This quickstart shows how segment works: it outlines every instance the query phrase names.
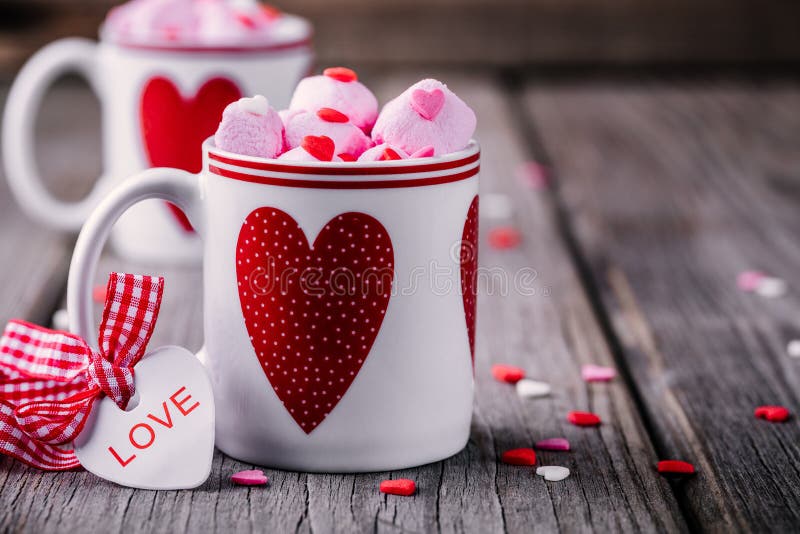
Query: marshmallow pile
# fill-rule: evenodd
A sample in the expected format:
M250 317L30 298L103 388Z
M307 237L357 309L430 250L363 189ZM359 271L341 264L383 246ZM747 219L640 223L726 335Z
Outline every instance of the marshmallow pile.
M298 84L288 109L276 112L262 95L241 99L226 108L214 139L217 147L226 151L243 155L303 162L338 162L395 160L439 156L465 149L477 126L474 112L444 84L434 79L425 79L413 85L378 111L378 102L373 93L359 81L355 71L342 67L327 68L322 75L306 77Z
M276 8L263 4L256 0L132 0L111 10L106 17L102 31L111 41L118 42L149 45L230 46L246 46L285 41L308 33L307 23L298 18L281 14Z

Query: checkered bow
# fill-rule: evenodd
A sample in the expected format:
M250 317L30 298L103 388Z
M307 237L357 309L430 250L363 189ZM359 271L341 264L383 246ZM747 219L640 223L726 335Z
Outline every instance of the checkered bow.
M106 300L99 332L99 350L94 349L84 340L69 332L51 330L19 320L10 320L0 341L0 452L43 470L67 470L81 466L73 451L60 446L71 442L82 430L95 400L104 393L124 410L135 391L133 367L143 356L157 319L163 291L164 278L120 273L111 273L108 284Z

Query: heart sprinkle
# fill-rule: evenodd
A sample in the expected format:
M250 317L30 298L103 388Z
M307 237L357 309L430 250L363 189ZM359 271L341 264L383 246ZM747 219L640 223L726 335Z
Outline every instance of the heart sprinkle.
M353 162L357 161L357 158L351 154L347 153L340 153L342 154L338 154L338 156L342 161L347 162Z
M54 330L67 331L69 330L69 321L67 311L66 309L59 309L53 314L52 321L52 327Z
M347 83L357 81L358 79L356 72L348 68L342 67L330 67L332 68L327 68L323 71L323 75L329 77L338 81Z
M107 285L99 284L93 287L92 296L93 301L99 303L104 303L106 299L107 291Z
M401 158L399 154L394 150L390 148L386 148L378 159L378 161L385 161L400 160Z
M692 464L678 460L663 460L658 462L657 467L658 472L664 474L692 474L696 471Z
M416 490L416 486L414 481L409 479L396 479L392 480L385 480L381 482L379 488L382 493L404 496L409 496L414 494Z
M240 109L251 114L261 116L266 116L269 112L269 101L262 95L256 95L251 98L243 98L238 100L237 104Z
M324 136L312 136L311 135L303 137L301 144L302 148L306 150L312 156L321 161L332 161L335 149L335 145L331 138Z
M513 227L504 226L494 228L489 232L488 241L491 247L498 250L504 250L516 248L520 244L521 238L520 233Z
M506 451L502 454L501 461L506 464L521 466L526 466L535 465L536 461L536 455L534 450L529 448L519 448Z
M748 270L740 273L737 277L737 286L743 291L750 292L755 291L761 281L765 276L761 271Z
M507 219L511 217L513 210L511 200L507 195L499 194L492 194L491 193L482 195L483 200L482 205L481 215L491 219Z
M551 387L548 383L524 378L516 382L516 391L518 395L523 398L532 398L543 397L549 395L551 391Z
M521 184L531 189L540 190L547 188L549 181L546 167L534 161L531 161L520 164L517 168L516 175Z
M588 412L574 411L570 411L567 418L569 422L577 426L596 426L602 423L600 417L595 414Z
M795 339L790 341L787 345L787 353L790 357L795 358L800 358L800 339Z
M445 102L445 97L443 91L437 88L431 91L427 91L423 89L416 89L412 92L411 99L411 107L423 118L430 121L434 120L438 115L443 107Z
M582 366L581 372L582 378L585 382L606 382L612 380L616 375L616 370L610 367L606 367L590 364Z
M755 290L758 295L767 298L776 298L784 296L788 290L788 286L785 280L774 277L764 277L758 284Z
M787 408L780 406L760 406L755 409L754 413L755 417L773 422L783 422L789 419L790 413Z
M491 372L496 380L507 383L515 384L525 377L525 371L520 368L508 365L501 364L497 364L492 366Z
M568 440L564 438L550 438L536 442L535 448L543 450L556 451L570 451L570 444Z
M246 486L253 486L266 485L269 480L261 470L243 470L232 475L231 480L234 484Z
M349 122L348 116L334 109L330 108L320 108L316 113L318 117L322 120L327 122L338 123L345 123Z
M568 468L560 466L542 466L536 469L536 475L543 476L545 480L555 482L563 480L567 478L571 474Z

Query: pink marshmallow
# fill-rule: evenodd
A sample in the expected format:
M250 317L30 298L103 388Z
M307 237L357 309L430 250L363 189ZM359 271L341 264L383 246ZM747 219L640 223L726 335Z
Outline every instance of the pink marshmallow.
M387 144L382 144L371 148L362 153L358 160L359 161L369 162L382 161L397 159L408 159L409 155L405 151L398 147Z
M297 147L284 153L277 158L278 160L302 162L316 162L325 161L319 159L312 155L303 148L301 147ZM339 156L334 156L331 161L336 162L342 162L343 160Z
M349 117L351 123L362 129L365 133L369 134L378 114L378 105L376 97L368 88L358 81L354 73L348 69L335 68L325 70L330 75L320 75L307 77L300 81L290 103L289 109L315 112L322 108L331 108L339 111ZM347 71L351 76L341 76L339 71Z
M284 125L285 129L285 143L287 150L299 147L304 137L310 135L325 135L334 141L336 154L347 153L357 158L368 148L372 146L372 140L363 133L361 129L351 123L345 115L332 110L327 114L322 110L329 110L329 108L323 108L315 112L291 110L282 112L282 116L285 117ZM331 115L338 120L344 120L348 122L337 122L320 117L326 117L330 119Z
M284 131L283 124L277 112L269 106L267 99L260 95L250 98L243 98L230 104L225 108L220 124L214 137L215 145L220 149L243 155L267 158L273 158L279 155L283 148L283 139Z
M372 132L373 139L377 144L387 143L398 146L407 152L413 153L429 146L433 147L435 155L439 156L465 149L474 133L476 125L476 117L473 111L456 95L442 83L433 79L425 79L413 85L399 96L385 105L379 115Z

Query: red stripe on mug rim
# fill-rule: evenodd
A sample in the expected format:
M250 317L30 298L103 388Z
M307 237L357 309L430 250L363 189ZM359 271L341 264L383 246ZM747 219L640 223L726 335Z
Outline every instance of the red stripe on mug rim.
M448 175L429 177L385 180L353 180L345 181L317 179L299 179L270 176L254 175L222 168L212 165L208 165L208 172L227 178L253 183L289 187L327 189L381 189L418 187L445 184L468 179L478 174L480 169L479 165L462 172Z
M480 160L480 150L478 145L475 141L471 141L467 149L450 155L438 158L421 158L410 164L408 160L398 160L363 163L357 162L346 164L323 162L313 164L301 163L291 164L253 157L241 156L228 152L217 150L209 138L203 145L210 161L252 170L299 174L307 174L331 176L364 176L387 175L442 171L467 166Z

